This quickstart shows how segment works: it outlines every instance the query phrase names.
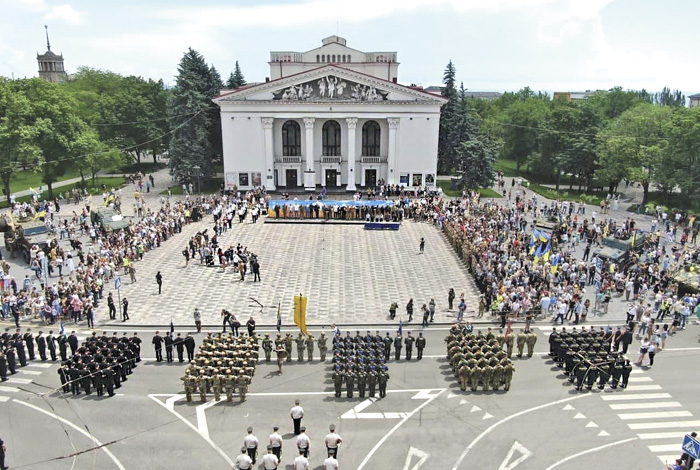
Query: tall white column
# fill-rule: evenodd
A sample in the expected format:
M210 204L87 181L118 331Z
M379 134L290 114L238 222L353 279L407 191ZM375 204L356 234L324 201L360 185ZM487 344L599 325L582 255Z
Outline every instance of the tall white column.
M304 118L306 148L305 157L304 180L304 185L306 190L312 191L316 188L314 165L314 134L315 118Z
M397 171L397 159L398 137L398 131L400 119L398 118L388 118L387 120L389 127L388 154L388 173L387 184L398 184L400 180Z
M348 161L347 166L348 170L347 181L347 191L356 191L356 182L354 170L355 168L355 163L357 155L356 146L356 127L358 119L356 118L346 118L347 127L348 129L347 138L348 142L347 151L347 157Z
M274 118L261 118L262 124L264 131L265 162L265 169L264 173L265 177L263 183L268 191L275 191L274 174L274 155L273 132Z

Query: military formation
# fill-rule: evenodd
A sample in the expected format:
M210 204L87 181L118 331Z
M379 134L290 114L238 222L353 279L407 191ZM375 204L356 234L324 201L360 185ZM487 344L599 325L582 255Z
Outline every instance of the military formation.
M479 329L475 334L470 325L459 323L453 325L445 339L447 350L447 356L455 376L458 380L462 391L470 390L475 393L481 386L483 391L503 389L509 391L515 367L510 359L513 352L513 336L511 331L504 334L501 329L496 335L492 331L490 327L485 335ZM524 345L528 344L528 356L532 355L536 338L534 333L521 331L515 339L518 346L518 356L522 357ZM535 336L533 340L530 335Z
M564 369L569 382L575 384L576 390L581 391L585 388L590 391L595 387L602 390L608 385L614 389L627 387L632 368L629 360L621 353L611 350L611 344L613 336L610 329L605 330L601 327L598 331L594 327L568 330L564 326L558 332L555 327L549 337L550 355L556 362L559 367Z
M0 380L4 382L8 380L8 376L17 373L17 368L27 366L27 360L35 360L35 340L30 328L23 334L19 328L13 334L8 327L0 338ZM42 354L42 360L46 360L46 337L42 337L40 332L40 337L44 347ZM56 360L55 347L55 343L52 339L51 343L54 349L53 360Z
M105 392L110 396L114 396L114 390L120 387L140 361L141 345L141 340L136 332L130 337L126 332L120 337L115 331L110 338L105 331L101 336L95 332L73 351L73 344L70 344L73 355L69 359L63 360L58 371L64 393L79 395L83 392L87 395L91 395L93 388L98 396L104 396ZM70 334L71 343L78 340L74 334Z
M398 334L393 340L388 332L383 338L378 330L374 336L368 330L365 337L358 331L354 337L348 332L344 338L337 330L333 340L333 368L332 377L334 385L335 397L341 398L344 385L347 398L353 398L356 390L360 398L369 397L374 397L378 394L380 398L385 397L387 384L390 377L386 363L389 359L391 347L394 341L402 345L402 337ZM415 341L409 332L411 351ZM421 335L422 342L421 355L425 342ZM410 353L407 353L407 359L410 359Z
M198 392L202 402L206 402L209 394L213 394L214 400L219 401L224 393L228 402L233 401L233 394L237 389L241 401L245 401L248 388L254 375L259 356L260 340L259 336L254 333L251 337L244 334L239 336L209 333L203 340L199 350L182 378L187 402L191 402L193 394Z

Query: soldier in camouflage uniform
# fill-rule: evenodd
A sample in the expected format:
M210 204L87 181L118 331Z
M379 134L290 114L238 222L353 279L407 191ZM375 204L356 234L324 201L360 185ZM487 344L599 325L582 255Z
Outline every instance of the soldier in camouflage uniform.
M319 339L317 341L320 354L320 359L323 363L326 359L327 347L327 337L326 337L324 332L321 332Z
M517 351L518 349L517 357L522 357L524 348L527 340L527 336L525 334L523 329L522 328L518 334L517 333L516 339Z
M244 369L239 369L239 374L237 382L238 387L242 403L246 400L246 395L248 390L248 386L250 382L250 377L246 375Z
M286 333L284 340L283 338L284 345L286 352L286 362L290 362L292 361L291 356L292 356L293 344L293 338L292 338L290 333Z
M531 331L526 332L527 355L527 356L532 357L534 352L534 348L537 341L537 335L533 332Z
M265 355L266 362L270 363L271 359L271 353L273 349L272 341L269 335L269 333L265 333L265 336L262 342L262 347L264 351Z
M309 334L306 339L307 358L310 363L313 359L314 345L314 336L311 334Z
M300 332L295 340L297 349L298 361L303 363L304 357L305 339L302 333Z

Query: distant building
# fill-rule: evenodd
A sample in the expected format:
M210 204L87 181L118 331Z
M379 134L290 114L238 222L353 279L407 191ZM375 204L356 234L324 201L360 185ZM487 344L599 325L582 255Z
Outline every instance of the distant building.
M554 100L562 98L568 101L577 100L582 100L595 93L595 91L587 90L584 92L553 92L553 98Z
M440 109L447 99L413 86L404 86L397 83L398 64L395 52L363 52L347 47L345 39L335 36L322 39L322 46L306 52L270 52L270 80L257 84L244 86L212 99L220 107L226 186L247 189L264 186L270 191L278 188L315 190L320 186L356 191L360 187L374 187L381 181L406 187L430 187L436 184L438 138Z
M696 107L700 107L700 93L698 93L689 96L689 107L691 108Z
M48 27L46 26L47 51L43 54L37 54L37 58L39 69L39 77L44 80L55 83L66 81L68 76L64 68L64 59L62 54L58 55L51 51L51 48L48 33Z
M466 90L465 94L468 98L479 99L493 100L500 97L504 94L500 92L484 91L476 91ZM443 86L430 86L423 89L423 91L441 96L445 87Z

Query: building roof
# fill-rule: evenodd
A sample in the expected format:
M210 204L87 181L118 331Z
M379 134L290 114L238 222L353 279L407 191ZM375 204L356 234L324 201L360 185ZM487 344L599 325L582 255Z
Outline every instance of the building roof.
M688 96L688 98L693 99L700 99L700 93L698 93Z

